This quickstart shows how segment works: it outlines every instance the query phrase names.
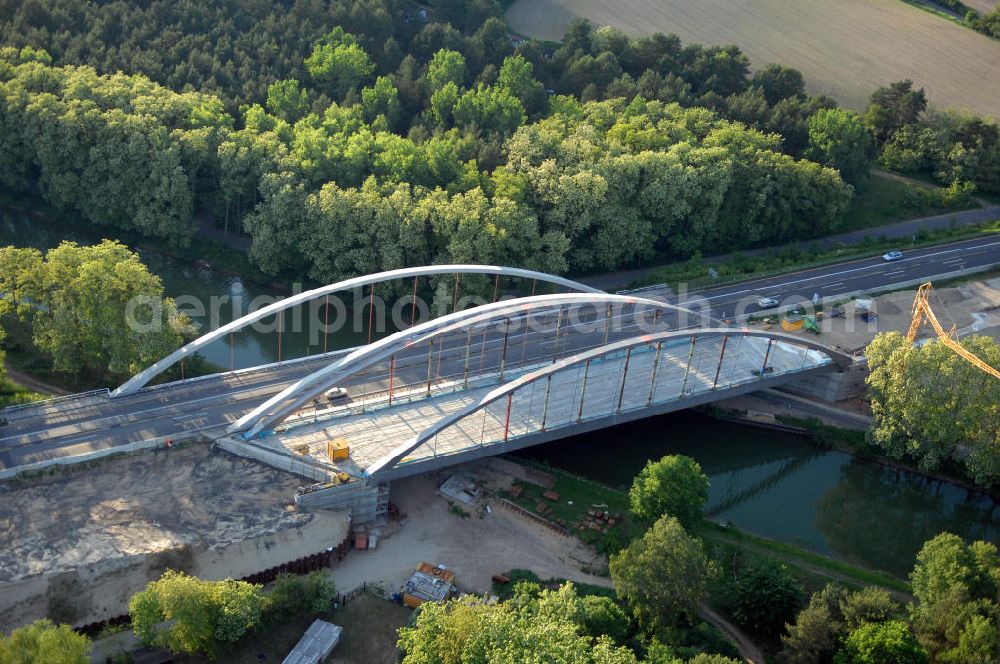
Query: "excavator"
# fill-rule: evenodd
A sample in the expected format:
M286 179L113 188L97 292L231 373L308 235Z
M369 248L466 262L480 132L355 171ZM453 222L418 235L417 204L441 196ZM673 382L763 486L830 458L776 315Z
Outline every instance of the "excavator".
M954 324L949 332L944 330L930 306L929 297L932 290L932 285L929 281L919 287L912 306L912 319L907 335L907 339L911 344L915 341L918 330L924 322L929 322L941 343L981 370L1000 380L1000 371L994 368L964 348L957 340L956 328Z

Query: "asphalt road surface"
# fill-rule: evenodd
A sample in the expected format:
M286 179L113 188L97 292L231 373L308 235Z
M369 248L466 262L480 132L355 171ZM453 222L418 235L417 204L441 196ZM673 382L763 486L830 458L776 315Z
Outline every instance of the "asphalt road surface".
M0 428L0 469L60 456L68 456L157 437L177 436L230 423L288 385L331 361L329 355L251 370L223 374L147 389L126 397L110 399L102 395L84 395L6 412L8 424ZM1000 237L974 239L905 252L903 258L890 264L878 258L863 259L702 291L687 297L664 297L701 311L702 315L725 318L758 312L757 299L765 296L778 298L783 306L812 300L814 295L826 298L944 274L968 268L1000 264ZM588 333L554 335L550 330L510 332L505 344L502 325L476 332L473 363L477 372L497 367L503 357L504 366L512 370L548 357L596 346L604 341L604 327L592 325ZM396 384L416 384L429 378L437 384L461 374L469 364L466 352L468 336L464 331L436 342L433 352L425 345L397 353ZM386 386L384 366L346 385L353 400ZM608 340L635 336L636 320L623 311ZM699 318L686 322L670 315L658 319L657 329L684 327L701 322ZM604 314L593 310L581 320L592 322ZM656 292L642 292L641 296L656 297Z
M812 301L816 294L822 299L843 297L846 293L865 292L896 283L904 283L919 279L931 280L935 276L977 267L1000 265L1000 235L967 240L915 250L903 250L903 258L893 262L887 262L880 257L860 259L773 277L744 281L718 288L703 290L686 297L682 294L664 298L695 308L706 302L714 315L724 319L762 311L756 303L760 297L775 297L783 306ZM640 294L656 296L656 291L648 291Z

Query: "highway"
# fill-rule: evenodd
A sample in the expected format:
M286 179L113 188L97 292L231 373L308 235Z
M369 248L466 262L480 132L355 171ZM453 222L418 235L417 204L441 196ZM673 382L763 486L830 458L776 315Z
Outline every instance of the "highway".
M329 362L347 350L311 358L151 388L113 400L100 395L84 395L7 411L8 424L0 429L0 470L57 456L68 456L152 438L179 436L206 428L217 428L233 421L291 383ZM985 237L905 252L902 259L888 264L879 258L862 259L705 290L680 299L679 303L723 319L759 311L755 300L766 295L776 297L785 305L811 300L816 293L822 298L836 298L840 294L878 289L897 283L926 279L968 268L1000 264L1000 237ZM478 371L498 366L501 355L510 371L554 355L591 347L603 342L603 330L564 336L555 341L545 332L511 333L505 345L501 328L493 328L477 333ZM438 383L461 373L465 360L466 332L460 332L434 345L432 379ZM428 347L413 347L397 354L397 384L424 382L428 373ZM384 375L371 374L346 386L353 399L385 384ZM611 340L634 336L637 330L631 318L623 314L624 324L610 335ZM656 329L697 324L700 320L684 322L672 317L663 317ZM656 291L636 294L656 298ZM593 312L583 322L604 315Z
M880 257L858 259L782 275L739 282L722 287L702 290L686 297L668 296L662 298L696 309L708 303L714 316L724 319L761 312L755 301L762 297L775 297L781 301L781 306L810 302L817 293L821 299L834 300L849 293L873 291L893 284L921 280L932 280L937 276L971 268L1000 265L1000 236L989 236L913 250L903 250L903 259L888 263ZM657 297L657 291L638 293L650 297Z

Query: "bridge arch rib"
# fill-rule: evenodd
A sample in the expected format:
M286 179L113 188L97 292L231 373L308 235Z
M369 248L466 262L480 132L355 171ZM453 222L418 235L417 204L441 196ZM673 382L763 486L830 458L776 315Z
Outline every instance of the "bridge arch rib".
M326 295L401 278L414 278L444 274L479 274L526 278L565 287L571 290L584 293L605 294L603 291L575 281L537 271L502 266L482 265L450 264L397 269L349 279L306 291L278 301L211 331L190 342L142 371L111 392L112 397L124 396L135 393L164 371L183 359L192 355L205 346L266 317Z
M502 442L506 442L514 393L543 380L547 381L539 432L543 432L580 422L584 417L584 400L586 385L578 392L575 387L568 422L546 428L546 416L550 414L549 397L553 377L572 369L585 367L589 372L592 362L616 354L624 363L624 372L611 394L611 407L606 416L621 413L627 389L629 362L637 348L656 355L643 378L648 381L638 395L638 404L629 403L632 411L672 402L679 403L690 397L694 397L718 390L719 377L725 361L734 364L726 389L760 383L774 382L773 378L835 366L841 372L853 363L853 357L811 340L786 334L739 328L704 328L696 330L676 330L629 338L584 351L557 361L538 370L529 372L484 394L480 399L444 417L364 469L369 478L386 474L413 452L460 422L498 402L506 399L506 420ZM687 356L687 365L682 372L684 381L676 396L657 397L662 379L657 372L663 370L662 347L672 342L690 340L690 350L682 349ZM717 365L708 368L716 377L711 387L687 389L696 343L708 339L723 339ZM726 340L740 341L749 338L767 339L766 350L757 370L745 367L740 382L733 381L742 348L741 343L735 359L726 359ZM776 353L778 343L818 353L822 356L807 364L804 358L799 369L791 368L771 374L767 369L775 367L772 352ZM475 448L496 444L480 442L447 454L463 453ZM529 423L536 406L532 397L528 410ZM433 456L438 457L436 446ZM485 420L482 430L485 437Z
M693 315L697 314L680 306L639 297L606 294L602 292L543 295L496 302L468 310L458 311L399 332L357 349L294 383L237 420L229 429L234 433L242 431L245 438L250 438L279 423L333 386L339 385L352 376L375 364L386 360L396 353L432 340L456 330L516 316L537 314L556 307L595 305L634 305L664 311L675 311Z

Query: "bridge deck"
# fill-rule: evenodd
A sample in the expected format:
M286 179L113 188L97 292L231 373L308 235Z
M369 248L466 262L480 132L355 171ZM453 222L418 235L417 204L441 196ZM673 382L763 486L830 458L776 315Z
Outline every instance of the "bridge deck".
M555 373L550 381L540 380L522 387L511 395L508 419L508 401L505 397L466 417L409 453L399 465L419 464L440 457L481 449L486 454L503 452L503 442L613 414L641 410L652 404L677 403L680 408L695 396L758 382L762 379L754 373L762 367L768 343L762 338L729 337L727 350L720 366L721 338L699 340L688 368L689 342L677 342L662 347L654 380L655 347L635 348L628 359L623 352ZM498 385L488 378L463 390L377 408L368 412L314 421L310 412L289 427L257 441L287 454L301 454L307 447L309 459L358 476L372 464L441 419L475 403ZM801 371L830 363L820 352L775 342L771 350L767 365L774 368L774 376L791 376ZM350 445L350 460L333 465L326 456L327 442L336 438L346 438Z

